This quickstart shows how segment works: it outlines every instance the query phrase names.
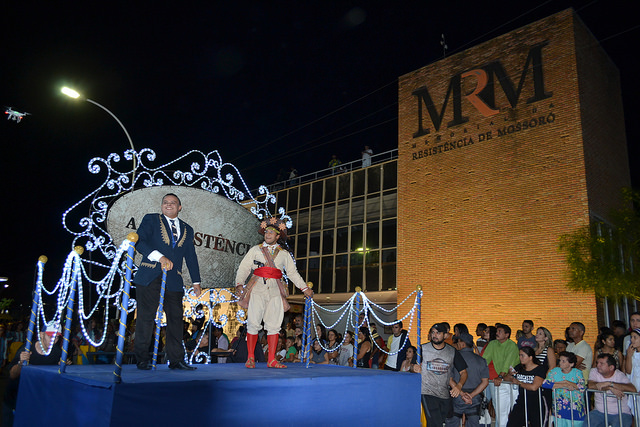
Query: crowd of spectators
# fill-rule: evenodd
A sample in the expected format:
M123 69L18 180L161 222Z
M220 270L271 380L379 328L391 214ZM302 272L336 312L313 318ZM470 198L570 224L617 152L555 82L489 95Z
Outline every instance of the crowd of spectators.
M489 425L493 422L498 426L548 425L567 426L632 426L634 414L640 413L640 407L634 408L640 401L635 394L640 386L640 313L632 313L629 330L622 321L613 322L611 327L600 328L597 340L591 344L584 341L585 327L581 322L573 322L566 328L564 338L554 340L550 331L544 327L534 328L533 320L525 320L513 339L509 325L499 323L492 327L480 322L475 330L478 340L474 343L466 325L456 324L452 335L448 322L436 323L429 333L430 342L422 345L423 360L408 371L422 374L423 407L426 418L438 425L445 417L447 425L460 425L460 418L466 418L466 426ZM470 351L482 357L484 368L468 363L461 363L456 354L444 371L441 362L445 358L448 343L458 352ZM450 400L452 411L441 410L443 397L438 391L444 383L434 383L433 368L441 372L448 372L446 386L450 395L443 400ZM473 403L469 396L477 396L480 391L483 397ZM487 378L486 386L476 380L478 376ZM593 403L589 406L586 400L593 393ZM413 356L413 348L408 348L407 357ZM407 371L404 363L401 371Z
M26 334L25 331L25 323L21 321L4 324L5 323L0 323L0 357L1 359L0 368L6 366L10 359L12 343L14 348L14 349L22 343L24 343ZM19 344L13 344L15 343L21 343Z
M308 355L303 347L302 314L294 315L280 332L276 359L284 363L300 363L309 357L309 363L389 370L422 375L424 398L425 382L429 382L430 360L418 360L419 353L425 354L425 346L430 345L429 351L448 349L450 345L469 363L451 365L451 381L448 385L453 408L457 411L448 413L455 423L462 419L471 426L485 424L513 427L523 425L526 419L533 425L548 425L552 420L555 425L580 425L588 422L592 426L604 425L606 411L609 425L631 426L638 401L628 397L640 387L640 312L630 315L630 329L621 321L614 321L611 328L601 327L595 343L584 341L585 327L581 322L573 322L566 328L564 337L555 340L549 330L542 326L535 328L532 320L524 320L513 338L511 328L505 324L487 325L481 322L475 328L476 342L465 324L455 324L452 333L448 322L436 323L429 334L430 342L421 344L421 352L412 344L401 321L391 323L387 342L379 335L375 323L361 316L354 331L327 330L321 322L313 328ZM246 351L246 332L241 325L233 340L229 340L219 324L210 331L199 321L185 324L184 342L187 349L195 354L207 352L212 363L244 362L236 355ZM115 353L117 342L116 321L107 322L106 329L93 318L85 324L86 337L80 324L76 322L72 325L69 354L71 362L81 355L83 346L102 340L101 346L92 350L104 353ZM25 322L15 322L7 325L0 323L0 353L3 365L15 366L21 358L15 351L25 340ZM135 322L126 331L126 351L132 348L135 337ZM263 334L256 348L263 354L268 353L268 344ZM587 389L594 390L594 403L588 406L584 396ZM95 363L112 363L112 357L97 356ZM437 339L442 333L442 343ZM160 340L160 352L164 343Z

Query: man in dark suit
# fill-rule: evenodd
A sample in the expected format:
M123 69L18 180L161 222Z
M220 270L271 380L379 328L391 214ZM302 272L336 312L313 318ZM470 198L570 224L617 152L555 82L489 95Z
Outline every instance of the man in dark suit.
M182 306L183 292L182 266L185 261L193 283L193 289L198 297L201 293L199 268L194 245L194 232L191 226L177 218L182 208L179 198L175 194L169 193L162 198L161 214L146 214L137 231L139 238L135 249L144 256L133 281L136 286L137 309L136 334L134 345L138 369L147 370L151 369L149 349L155 326L154 320L158 309L163 270L167 271L164 305L167 320L166 335L166 353L170 363L168 368L175 369L190 370L197 369L184 363L184 350L182 344L183 322L183 310Z

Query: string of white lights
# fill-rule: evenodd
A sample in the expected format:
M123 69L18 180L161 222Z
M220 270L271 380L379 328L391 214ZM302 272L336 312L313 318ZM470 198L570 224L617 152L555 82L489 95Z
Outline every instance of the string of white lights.
M226 196L230 200L247 207L259 219L271 216L269 206L276 206L276 197L264 186L258 187L257 198L253 196L237 167L224 161L217 150L207 153L197 150L192 150L166 163L153 167L148 164L156 160L156 153L148 147L137 152L131 149L124 151L124 158L129 161L136 157L138 165L133 182L130 177L131 171L121 172L116 168L121 160L120 154L112 153L105 158L95 157L88 162L88 169L91 174L106 173L104 181L62 214L62 226L73 236L72 247L83 246L86 251L94 253L91 259L84 259L72 253L65 264L62 276L52 291L41 285L41 294L56 295L56 312L53 318L59 321L63 318L63 310L67 306L72 284L75 279L79 302L77 309L82 335L88 344L97 348L105 342L110 311L119 309L124 288L125 276L127 271L126 260L118 263L127 247L125 242L117 248L104 226L111 201L124 192L131 191L141 184L145 187L168 185L195 187ZM209 301L201 303L191 291L185 291L185 299L193 309L187 309L185 315L202 319L206 307L211 314L216 304L237 302L236 295L229 291L215 289ZM84 282L95 290L96 302L90 307L85 307L84 294ZM91 321L104 306L103 328L87 329L86 321ZM107 269L103 277L97 280L89 274L89 266ZM87 212L83 206L88 204L89 215L81 214L76 226L71 227L71 217L77 212ZM278 212L288 228L292 227L292 221L283 208L279 207ZM37 309L38 319L46 320L42 297ZM246 312L238 310L235 318L242 324L246 323ZM126 309L129 314L136 308L136 300L129 298ZM225 314L213 320L225 325L229 322ZM95 253L103 255L105 261L96 260ZM80 274L74 272L72 266L75 261ZM94 336L94 330L101 330L100 336ZM120 276L120 283L116 282L116 276ZM201 304L202 309L195 308ZM131 273L135 274L136 266ZM96 269L92 268L93 276Z
M417 290L410 294L399 304L392 309L388 310L383 308L369 300L363 292L356 293L338 309L334 310L325 309L327 312L336 313L342 310L340 317L332 325L327 325L316 308L323 308L312 300L311 320L312 324L316 325L316 316L318 322L328 330L333 329L342 322L343 317L348 314L345 324L344 332L341 334L342 338L338 344L333 347L326 347L322 340L317 339L321 348L327 352L331 352L343 345L346 338L346 332L351 324L356 329L367 324L368 313L371 313L378 323L388 326L391 326L409 318L409 327L407 334L411 334L414 319L419 300ZM388 313L396 311L410 299L416 293L412 308L400 319L390 322L386 322L376 314L372 307L374 307ZM358 295L362 296L362 308L360 313L364 313L362 322L355 321L350 314L355 318L355 308L354 310L355 299ZM375 340L371 340L374 346L388 355L394 355L403 351L407 345L407 339L396 352L391 352L382 348Z
M217 150L207 153L197 150L192 150L175 159L156 167L151 167L146 163L155 161L157 155L153 150L146 148L137 153L132 150L125 151L125 158L130 159L135 155L139 161L136 169L135 182L131 182L129 175L133 171L121 172L116 169L116 163L120 162L120 156L116 153L112 153L106 158L96 157L90 160L88 167L89 173L96 174L106 171L106 177L100 185L64 212L62 218L62 226L73 236L72 247L80 245L90 252L99 251L108 261L117 257L117 248L103 225L106 220L110 201L122 193L133 190L140 183L145 187L168 185L197 187L216 194L223 194L230 200L249 207L251 212L259 219L270 216L269 205L275 206L276 200L275 195L271 194L266 186L262 186L257 190L259 194L258 198L254 197L235 165L224 162ZM70 225L71 214L78 211L87 212L81 205L89 204L89 214L81 216L77 223L79 229ZM291 218L285 214L284 208L277 209L289 229L292 225ZM101 263L95 260L82 260L105 268L107 263ZM184 164L188 166L186 170L180 168Z

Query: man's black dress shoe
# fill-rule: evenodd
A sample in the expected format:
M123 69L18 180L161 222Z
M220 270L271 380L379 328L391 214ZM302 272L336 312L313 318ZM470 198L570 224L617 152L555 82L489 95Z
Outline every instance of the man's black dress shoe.
M148 361L145 361L137 363L137 368L141 370L151 370L152 368L152 366L150 362Z
M189 370L195 370L198 368L189 365L184 362L185 361L179 361L181 362L172 363L168 364L170 369Z

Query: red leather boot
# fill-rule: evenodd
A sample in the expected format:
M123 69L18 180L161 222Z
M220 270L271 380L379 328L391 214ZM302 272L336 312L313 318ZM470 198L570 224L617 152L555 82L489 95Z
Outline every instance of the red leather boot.
M245 366L248 368L255 368L255 359L254 352L258 338L258 334L247 334L247 345L248 357Z
M267 335L268 347L268 361L267 366L270 368L287 368L287 366L278 362L275 358L278 343L279 335L277 334L273 334L271 335Z

